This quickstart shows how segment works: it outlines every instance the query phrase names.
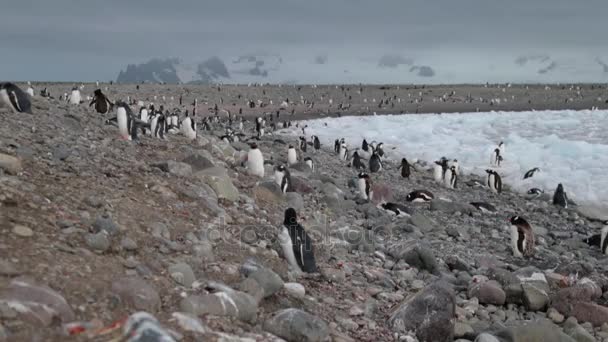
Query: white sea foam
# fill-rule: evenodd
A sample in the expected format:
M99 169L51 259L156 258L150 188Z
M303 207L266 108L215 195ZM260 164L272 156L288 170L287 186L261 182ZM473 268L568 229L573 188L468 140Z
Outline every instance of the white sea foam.
M503 178L503 182L522 192L536 186L552 193L559 182L563 184L569 196L580 203L608 203L608 110L593 111L489 112L485 113L394 115L330 118L306 121L308 134L317 135L325 146L332 145L335 138L344 137L351 148L360 147L362 139L383 141L391 158L397 160L404 156L410 160L415 158L430 161L436 160L443 156L453 159L458 159L464 172L485 175L485 169L490 167L490 154L501 140L505 142L506 148L503 165L496 169ZM531 179L523 180L524 172L537 166L542 170ZM300 133L294 127L293 134ZM391 147L397 148L391 152Z

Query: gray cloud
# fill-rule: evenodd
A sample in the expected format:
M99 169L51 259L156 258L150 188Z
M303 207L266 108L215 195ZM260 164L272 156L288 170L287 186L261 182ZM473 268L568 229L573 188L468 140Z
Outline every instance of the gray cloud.
M558 65L557 62L553 61L549 64L549 65L538 70L538 73L541 74L545 74L552 71L556 69Z
M395 68L399 67L401 65L412 65L414 61L410 58L406 58L400 55L392 54L388 54L381 57L378 63L379 67Z
M277 54L292 64L301 59L303 67L312 67L305 74L312 77L322 77L332 65L337 69L334 75L344 75L343 69L351 70L346 81L382 81L384 75L373 76L378 64L377 55L410 56L420 63L432 65L439 70L450 70L449 75L462 75L480 80L503 77L483 65L489 65L488 60L502 58L512 61L519 56L567 54L569 58L585 65L598 65L591 56L608 56L608 37L605 33L604 13L608 10L608 2L604 0L587 0L582 4L568 0L513 0L509 1L443 0L380 0L374 1L352 0L232 0L210 1L188 0L115 0L93 1L57 0L20 0L11 2L0 11L0 44L3 48L3 62L0 66L0 74L9 79L85 80L112 79L128 64L142 63L154 58L177 57L198 62L217 55L227 64L235 57L244 53L263 54ZM312 51L323 51L332 57L332 64L309 63L317 57ZM577 64L564 70L572 70L572 77L580 75ZM281 76L290 79L302 78L300 74ZM316 76L314 66L324 67ZM439 82L444 76L440 71L435 77ZM481 70L472 76L470 69ZM567 80L571 74L562 74ZM511 77L507 69L505 77Z
M421 77L433 77L435 76L435 72L432 67L428 66L413 66L410 68L410 72L417 72L417 75Z

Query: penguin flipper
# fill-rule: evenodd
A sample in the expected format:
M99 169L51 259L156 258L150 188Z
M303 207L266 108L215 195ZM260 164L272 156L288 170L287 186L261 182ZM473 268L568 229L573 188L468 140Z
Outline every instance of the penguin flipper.
M601 241L601 234L596 234L594 235L593 235L584 239L582 241L590 246L595 246L600 247Z

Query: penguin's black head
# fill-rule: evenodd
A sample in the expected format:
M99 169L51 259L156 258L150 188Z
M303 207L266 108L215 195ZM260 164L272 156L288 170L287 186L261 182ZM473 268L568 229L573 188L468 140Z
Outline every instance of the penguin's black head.
M296 212L294 208L289 208L285 211L284 224L287 225L292 225L297 224L297 216Z
M277 167L277 171L281 172L285 172L286 168L285 165L280 165Z
M258 148L257 143L253 142L251 143L250 144L250 148L252 149L256 149Z
M516 216L512 216L509 220L509 221L512 225L521 226L528 226L528 224L526 220L521 217L517 215Z
M557 187L557 191L563 191L563 187L562 183L559 183Z
M493 171L489 169L484 170L487 172L485 173L492 174L493 172Z
M289 149L293 149L294 148L293 145L289 145Z
M364 172L362 172L358 174L358 178L362 179L369 178L369 175L366 173Z
M402 158L402 162L401 160L402 164L407 164L408 162L406 158Z
M102 93L101 89L97 89L94 91L94 95L99 96L103 95L102 94Z

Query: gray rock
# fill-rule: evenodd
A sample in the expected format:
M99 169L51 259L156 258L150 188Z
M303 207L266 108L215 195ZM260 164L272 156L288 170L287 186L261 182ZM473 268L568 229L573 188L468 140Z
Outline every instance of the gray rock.
M478 335L474 342L504 342L499 340L499 339L492 335L487 333L483 333L479 335Z
M519 325L502 329L494 334L501 341L524 342L541 341L564 342L576 342L570 337L560 331L559 327L547 321L541 321L539 322L532 322L526 325Z
M288 341L317 342L326 341L329 337L329 327L323 320L304 311L298 309L290 308L278 311L272 314L270 318L266 320L263 327L265 331L269 332Z
M124 237L121 241L121 247L126 250L129 251L133 251L137 250L138 246L136 242L132 239L127 237Z
M405 302L393 313L388 322L392 330L399 333L414 332L420 342L452 342L454 338L455 304L455 296L453 291L446 283L436 282L427 287Z
M302 197L299 193L291 192L289 192L285 194L287 201L288 208L289 207L295 208L294 209L299 212L304 209L304 201Z
M305 287L299 283L284 283L284 286L285 292L294 297L299 298L304 298L306 293Z
M296 170L300 172L309 173L313 172L312 171L312 169L304 162L299 162L295 164L290 166L290 169Z
M193 254L198 258L199 258L202 263L210 263L214 261L215 259L213 251L213 246L207 241L203 241L193 246Z
M473 329L469 324L462 322L456 322L454 326L454 337L457 338L462 338L470 336L474 334L474 330Z
M179 177L187 177L191 175L193 171L192 166L188 164L183 162L178 162L170 160L159 163L152 164L153 167L157 167L163 171Z
M549 303L549 297L547 293L542 289L538 287L533 284L527 283L522 283L523 297L523 301L524 305L528 311L544 311Z
M17 224L18 225L14 225L12 230L13 234L14 234L21 237L32 237L34 234L33 230L30 228L26 226Z
M474 297L478 298L480 304L484 304L503 305L506 300L506 294L499 283L490 279L489 281L476 282L472 282L469 287L468 292L469 299Z
M54 159L58 160L63 161L68 158L71 154L71 151L67 146L63 145L59 145L54 148L52 154Z
M256 281L262 289L264 293L264 299L271 296L283 288L284 283L280 276L270 269L265 267L254 260L250 258L243 264L241 268L241 272L245 277L250 278Z
M410 223L419 228L422 232L429 232L434 230L435 228L435 224L429 219L423 215L419 213L413 213L410 218Z
M264 181L257 184L253 191L254 197L256 201L266 203L271 203L275 204L283 202L285 198L282 192L280 187L273 181Z
M563 289L551 296L550 306L554 308L563 315L568 317L571 316L576 318L582 322L589 322L595 326L600 326L605 323L608 323L608 308L595 303L594 300L598 298L596 289L591 286L576 286Z
M180 307L182 311L193 314L198 316L208 314L220 316L230 316L246 322L254 322L257 317L257 300L249 294L235 290L220 284L213 283L212 286L219 290L214 293L200 296L198 295L192 295L185 298L180 302Z
M93 196L87 196L84 200L85 203L90 206L94 208L100 208L103 206L104 202L105 201L101 198L97 196L91 195Z
M213 157L208 151L204 150L199 150L184 159L183 162L191 166L192 170L195 172L209 168L215 167L215 163L213 161Z
M431 249L423 245L415 244L417 245L411 246L402 253L398 258L403 260L408 264L421 270L426 270L433 274L439 274L439 271L435 256Z
M220 199L225 199L234 202L239 199L239 192L232 182L225 169L218 167L214 167L199 171L195 175L196 177L209 185Z
M0 276L4 276L11 277L16 276L22 273L15 264L8 260L2 259L0 259Z
M0 153L0 170L2 170L6 173L11 175L15 175L22 171L22 165L20 159L17 158L6 154Z
M101 252L105 252L110 248L111 244L108 234L104 231L94 234L89 234L85 235L85 241L88 247L94 250Z
M111 291L117 295L123 303L134 308L134 309L146 311L152 313L157 312L161 306L161 300L157 291L153 286L143 279L135 276L130 276L117 279L111 284Z
M342 199L344 199L344 191L342 190L334 184L332 183L323 183L321 190L322 193L327 196L330 197L341 200Z
M595 342L596 340L586 329L581 326L574 320L568 319L563 327L565 333L571 337L577 342Z
M76 317L72 309L63 296L49 287L38 284L31 279L27 278L14 278L0 293L0 306L12 303L13 306L18 305L20 308L16 311L20 318L31 323L49 326L55 317L59 318L64 323L73 322Z
M167 225L163 223L159 222L155 222L150 225L150 228L152 236L158 238L163 238L169 240L171 239L171 234L169 229Z
M112 218L107 215L103 215L98 217L95 221L92 226L91 232L96 234L104 231L110 235L114 235L119 232L119 228L117 224L112 220Z
M468 214L472 213L476 211L475 207L474 207L467 203L455 202L449 202L444 200L438 199L433 199L430 203L430 211L439 211L447 213L451 213L460 212L464 214Z
M169 274L173 280L177 282L177 283L186 287L191 287L196 279L196 277L191 267L185 263L181 262L176 264L171 265L168 269Z

